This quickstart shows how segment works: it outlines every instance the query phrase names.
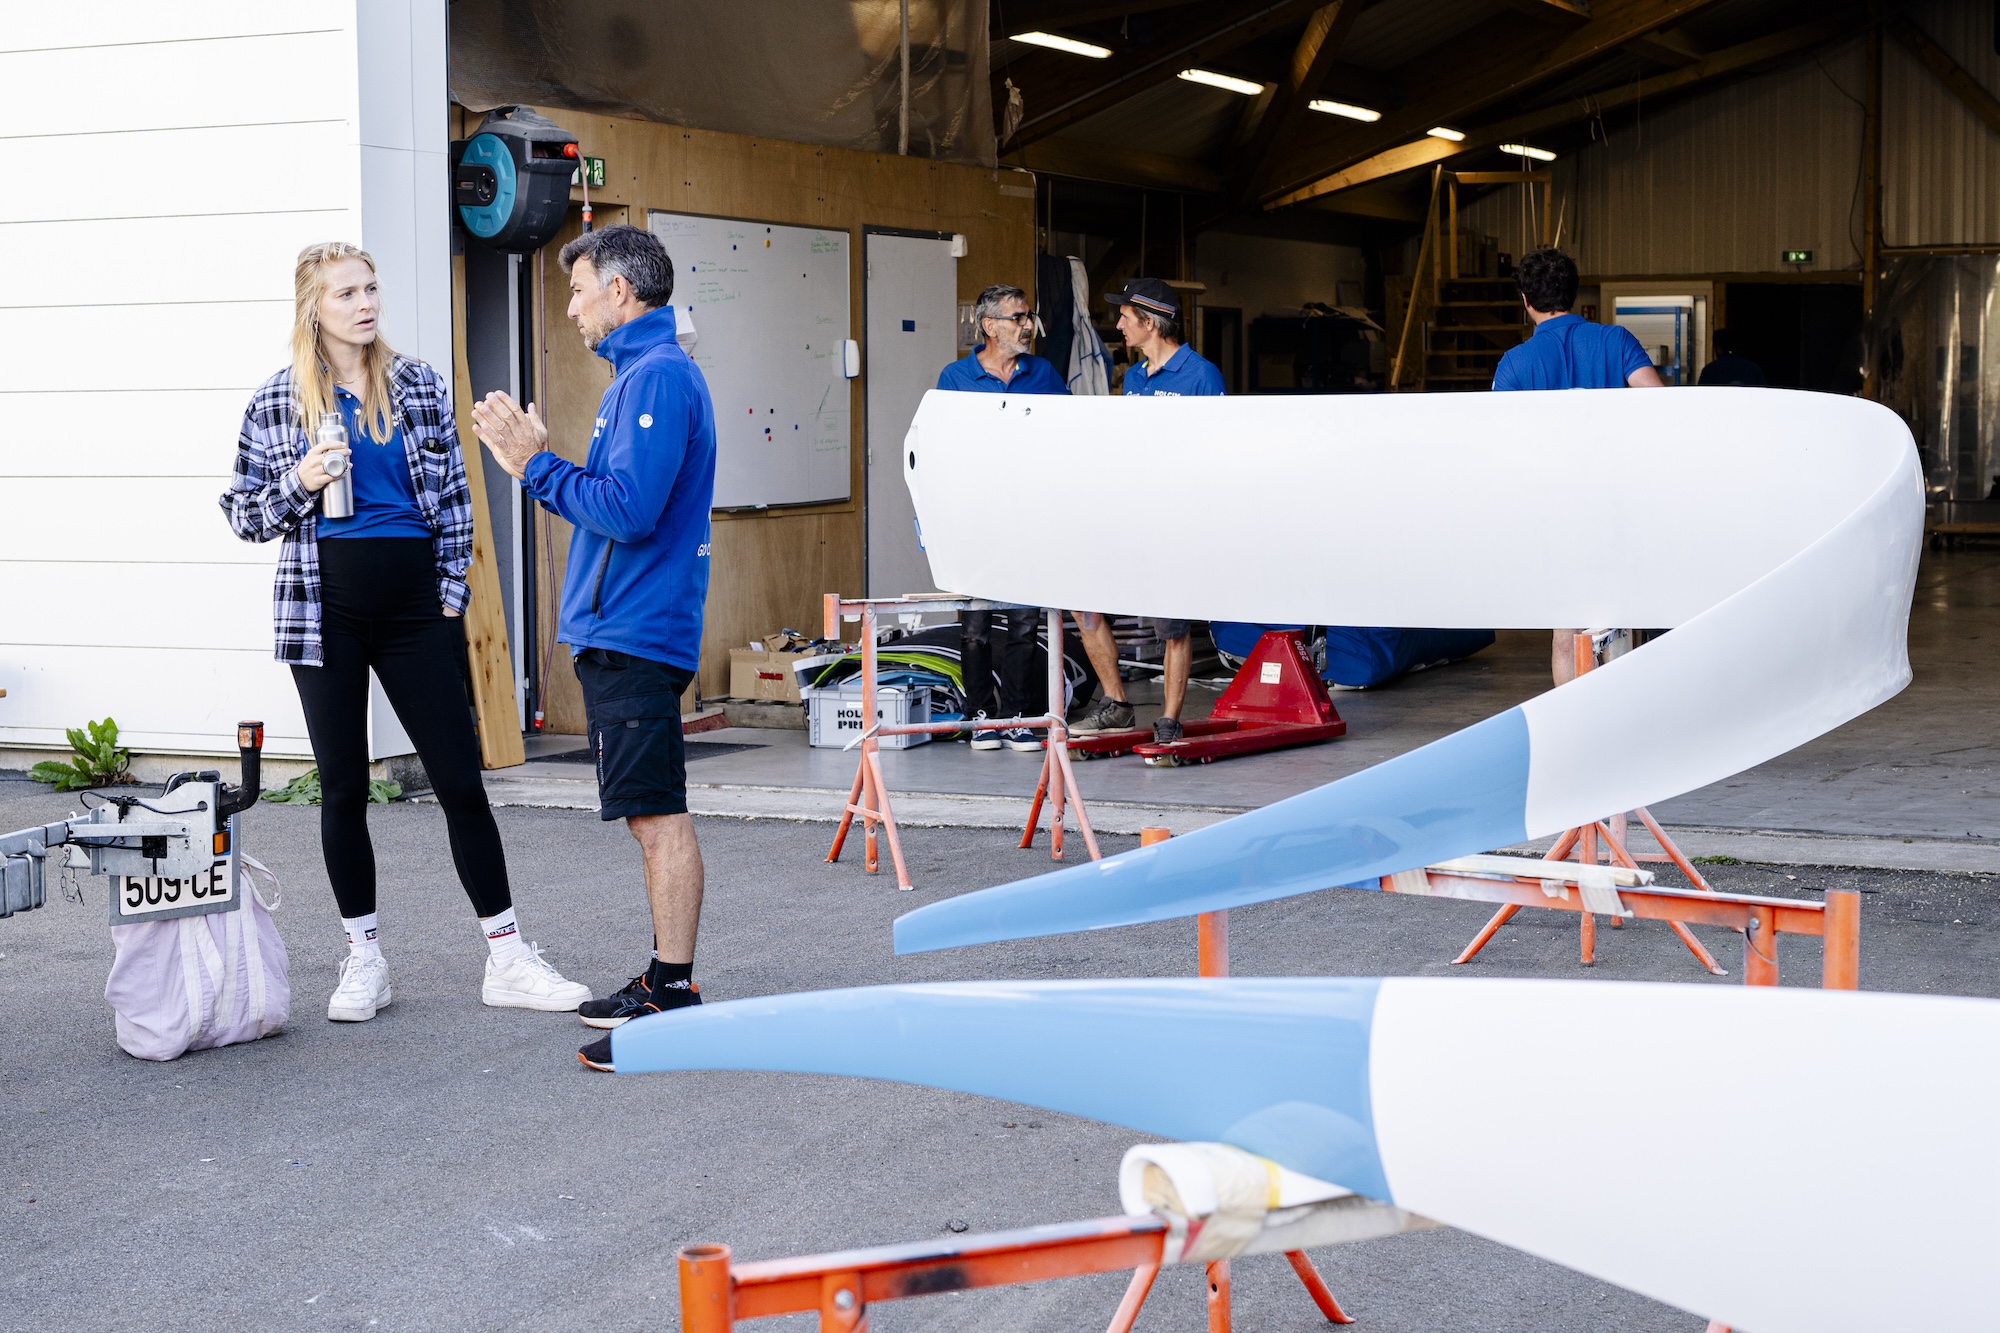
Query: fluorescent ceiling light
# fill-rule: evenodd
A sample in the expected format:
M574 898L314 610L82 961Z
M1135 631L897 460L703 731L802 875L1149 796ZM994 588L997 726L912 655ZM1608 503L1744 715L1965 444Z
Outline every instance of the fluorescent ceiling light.
M1260 95L1264 90L1264 84L1201 69L1187 69L1180 72L1178 78L1250 96Z
M1108 58L1113 53L1110 49L1097 45L1038 31L1032 31L1013 35L1012 40L1094 59Z
M1503 153L1529 158L1538 161L1548 162L1555 160L1557 155L1549 150L1522 144L1502 144L1498 146Z
M1433 127L1426 132L1429 136L1452 142L1462 142L1466 137L1465 132L1442 126Z
M1381 117L1381 113L1373 109L1331 100L1317 99L1309 102L1307 107L1311 110L1364 122L1378 121Z

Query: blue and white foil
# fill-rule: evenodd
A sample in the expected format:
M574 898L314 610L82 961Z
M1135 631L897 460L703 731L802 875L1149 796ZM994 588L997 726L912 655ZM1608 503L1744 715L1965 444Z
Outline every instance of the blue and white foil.
M2000 1115L2000 1002L1814 990L1626 983L1393 978L976 982L815 992L727 1002L632 1021L611 1035L619 1073L723 1069L847 1074L965 1091L1105 1121L1176 1140L1228 1142L1291 1168L1723 1322L1768 1333L1988 1330L2000 1297L2000 1155L1989 1131Z
M1887 700L1909 682L1905 635L1923 529L1923 494L1914 444L1900 417L1866 400L1772 390L1676 388L1503 394L1167 399L1049 399L931 392L916 416L903 457L939 585L1020 603L1203 619L1452 627L1648 627L1674 632L1509 712L1325 787L1150 848L934 904L898 920L895 945L906 952L1158 920L1342 885L1520 841L1696 789L1788 751ZM983 502L980 477L1067 474L1085 462L1098 474L1172 479L1186 511L1163 518L1158 504L1103 504L1101 493L1069 487L1004 510Z

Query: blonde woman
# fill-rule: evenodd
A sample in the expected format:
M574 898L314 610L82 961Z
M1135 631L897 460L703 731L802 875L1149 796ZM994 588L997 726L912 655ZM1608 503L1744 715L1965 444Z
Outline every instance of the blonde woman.
M379 332L381 305L373 260L356 246L331 241L306 248L296 262L292 362L257 389L244 416L230 489L219 499L236 534L248 542L283 540L275 587L276 658L292 668L320 773L322 849L350 947L327 1011L331 1021L366 1021L391 1002L392 990L378 935L375 862L367 829L369 672L372 668L421 758L446 818L453 861L490 947L481 994L486 1005L573 1012L591 993L564 979L520 938L499 834L481 780L475 730L464 682L465 644L460 617L467 603L473 524L464 466L445 386L429 364L393 353ZM352 473L352 515L332 519L322 510L330 465ZM323 413L338 413L347 428L348 447L313 436Z

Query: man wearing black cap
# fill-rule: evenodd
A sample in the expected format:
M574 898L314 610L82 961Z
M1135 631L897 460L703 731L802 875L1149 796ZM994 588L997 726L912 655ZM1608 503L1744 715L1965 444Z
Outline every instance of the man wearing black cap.
M1106 298L1120 309L1117 326L1134 358L1124 375L1122 392L1127 396L1222 396L1225 388L1218 368L1180 341L1180 301L1171 287L1159 279L1137 278ZM1086 613L1077 617L1082 640L1106 694L1091 711L1069 728L1074 732L1087 733L1130 729L1134 715L1118 673L1116 644L1106 616ZM1163 711L1153 728L1156 744L1182 740L1181 712L1191 668L1191 624L1184 619L1155 618L1155 628L1165 643Z

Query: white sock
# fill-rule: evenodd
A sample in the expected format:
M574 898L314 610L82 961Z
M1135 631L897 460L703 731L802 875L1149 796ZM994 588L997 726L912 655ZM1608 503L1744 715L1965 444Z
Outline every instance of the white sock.
M529 957L529 950L520 937L514 908L510 907L493 917L482 918L480 923L486 935L492 963L498 967L504 967L519 959Z
M378 913L372 912L362 916L342 919L351 956L357 958L378 958L382 956L378 941Z

